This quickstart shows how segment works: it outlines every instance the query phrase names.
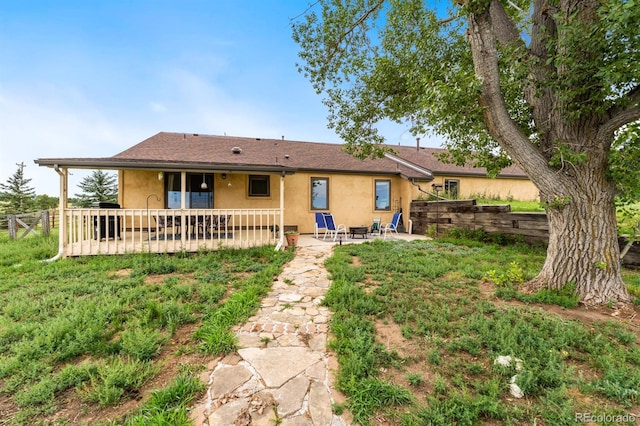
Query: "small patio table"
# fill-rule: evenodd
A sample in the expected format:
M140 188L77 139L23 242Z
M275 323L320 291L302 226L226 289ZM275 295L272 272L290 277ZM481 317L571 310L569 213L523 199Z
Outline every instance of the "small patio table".
M366 226L352 226L354 227L349 227L349 231L352 239L355 238L355 235L361 235L363 239L368 237L368 227Z

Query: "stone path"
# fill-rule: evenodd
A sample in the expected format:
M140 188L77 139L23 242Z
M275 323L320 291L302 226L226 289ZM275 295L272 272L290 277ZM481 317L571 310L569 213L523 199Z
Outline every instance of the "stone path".
M342 398L332 386L332 370L337 369L337 362L326 350L329 310L319 305L330 284L323 262L331 253L331 246L312 247L298 247L295 258L285 266L282 273L274 283L271 292L263 299L260 311L245 324L235 329L240 349L235 353L212 362L203 377L209 386L206 400L194 409L192 417L196 426L280 425L285 426L345 426L348 421L332 413L332 403L342 402Z

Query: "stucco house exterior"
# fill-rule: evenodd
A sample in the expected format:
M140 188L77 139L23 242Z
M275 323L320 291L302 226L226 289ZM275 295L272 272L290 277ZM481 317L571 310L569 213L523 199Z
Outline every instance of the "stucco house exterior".
M369 226L374 217L389 223L394 212L403 210L404 228L410 231L409 208L411 200L427 197L434 185L441 185L440 196L445 191L462 198L474 193L528 200L537 198L537 189L517 166L509 167L496 179L487 179L485 169L452 166L439 162L433 154L442 150L434 148L390 146L395 151L380 159L357 159L341 151L341 145L337 144L270 139L161 132L109 158L42 158L35 160L36 164L55 169L60 177L61 243L60 256L106 253L191 251L224 246L247 246L272 243L282 245L282 230L295 229L302 233L314 233L315 212L332 212L336 222L348 226ZM68 207L68 171L72 169L117 170L119 197L117 206L101 205L91 209L73 209Z

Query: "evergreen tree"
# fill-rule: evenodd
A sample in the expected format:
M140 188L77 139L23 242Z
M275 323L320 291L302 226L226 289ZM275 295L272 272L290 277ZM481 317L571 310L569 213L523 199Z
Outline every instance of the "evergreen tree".
M117 186L116 177L100 170L96 170L90 175L82 179L78 186L83 192L80 194L75 194L77 201L76 205L79 207L90 207L93 202L117 202Z
M24 169L25 165L24 162L17 164L18 168L14 175L9 178L5 184L0 183L0 200L5 202L6 206L5 210L9 213L13 213L17 214L31 211L34 207L35 189L29 186L30 179L24 178Z

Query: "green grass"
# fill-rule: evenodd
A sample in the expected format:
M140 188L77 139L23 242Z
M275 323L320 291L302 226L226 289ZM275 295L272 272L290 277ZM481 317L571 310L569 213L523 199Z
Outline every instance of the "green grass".
M614 322L585 324L561 318L538 308L528 307L530 303L550 303L571 307L575 299L569 286L559 292L542 292L529 296L518 292L518 284L535 276L544 261L545 250L518 244L500 244L450 238L436 241L380 241L337 247L326 263L333 282L323 302L333 311L330 346L336 351L339 362L336 386L347 395L348 408L360 425L374 424L373 416L378 414L399 425L504 424L574 424L574 412L613 414L638 413L640 399L640 350L635 333ZM407 354L394 347L387 347L377 340L376 321L395 325L407 342L403 347ZM520 299L525 306L509 306L484 290L487 276L496 279L496 290L505 290L504 299ZM523 370L493 364L497 355L510 355L522 360ZM525 393L525 399L517 400L509 396L509 379L517 373L516 382ZM640 271L624 271L629 288L638 288Z
M203 354L225 354L236 348L230 328L253 314L284 263L294 255L289 252L275 252L272 247L170 255L145 254L72 258L50 263L41 262L57 253L57 238L27 238L16 241L2 240L0 235L0 380L0 395L10 401L15 411L6 424L44 424L46 418L60 408L61 397L82 400L85 408L110 406L141 397L140 392L162 366L162 357L177 330L189 324L197 330L187 346L176 348L175 356L195 350ZM155 407L139 416L163 416ZM183 414L176 414L175 419L161 424L180 424ZM157 424L130 420L128 424ZM184 387L189 378L182 378L178 385Z
M511 207L511 211L516 212L545 212L539 201L522 201L510 199L508 200L503 200L499 198L476 198L476 203L479 205L494 205L509 204Z

